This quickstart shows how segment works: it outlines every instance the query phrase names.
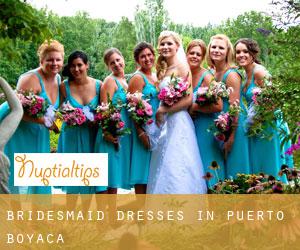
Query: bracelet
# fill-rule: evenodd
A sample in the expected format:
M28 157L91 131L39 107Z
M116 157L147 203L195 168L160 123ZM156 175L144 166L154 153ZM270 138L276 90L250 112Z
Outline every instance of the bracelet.
M146 133L144 131L142 132L137 136L140 137Z

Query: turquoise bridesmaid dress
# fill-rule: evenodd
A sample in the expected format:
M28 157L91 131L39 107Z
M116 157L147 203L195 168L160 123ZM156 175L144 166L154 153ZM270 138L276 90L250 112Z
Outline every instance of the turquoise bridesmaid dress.
M281 155L280 144L281 140L278 132L272 128L268 128L273 135L272 139L261 138L257 137L249 137L249 151L250 163L251 167L250 172L256 174L262 172L269 175L273 175L274 177L278 178L278 173L280 170L282 162ZM250 83L247 89L243 94L247 101L248 105L251 105L253 93L252 92L253 88L257 87L254 81L254 70L253 70ZM281 122L277 121L274 125L281 126ZM280 178L285 181L285 179Z
M86 123L80 126L70 128L63 122L62 129L59 139L57 153L92 153L94 152L96 133L97 135L97 127L91 127ZM96 95L88 104L84 105L78 103L71 93L69 84L68 80L64 81L66 92L66 97L65 101L70 103L72 107L78 108L89 107L91 112L93 112L97 106L99 102L100 86L100 81L96 79ZM84 194L90 194L95 193L95 187L83 186L68 186L66 187L62 187L62 190L69 194L75 194L79 193Z
M14 153L50 153L50 139L49 130L43 125L35 123L22 120L14 134L6 145L4 151L8 157L10 161L10 167L9 190L14 194L25 193L27 188L27 193L34 194L51 194L51 187L37 186L24 187L20 187L14 186ZM52 105L57 109L59 106L59 91L57 97L56 101L53 105L50 99L48 98L41 75L39 74L37 70L33 70L24 74L35 74L39 79L40 85L42 90L39 96L43 97L46 101ZM60 85L60 77L61 76L57 75L57 80Z
M99 128L96 139L95 148L95 152L104 153L108 153L108 187L112 188L116 188L131 189L130 180L130 167L131 145L132 139L131 135L125 135L119 138L119 150L117 151L112 143L108 142L103 138L102 133L102 129ZM111 102L115 105L119 103L125 104L127 100L126 97L126 91L117 79L113 77L116 83L118 88L114 94ZM121 118L128 127L130 121L126 107L121 108ZM96 187L96 192L100 192L105 190L104 187Z
M151 151L147 150L143 145L139 139L135 128L132 123L132 148L131 157L130 180L130 185L141 184L147 184L148 182L149 167L150 165ZM146 78L144 74L138 71L136 74L140 74L143 78L145 85L142 92L144 99L150 99L149 103L152 107L153 113L152 118L154 121L156 111L159 105L159 101L157 97L158 93L157 89L153 85L149 83L148 79Z
M240 112L238 122L238 127L236 128L234 142L230 152L228 154L226 159L224 159L225 163L225 172L226 178L236 178L236 174L241 173L248 174L252 172L250 167L249 150L249 141L247 136L244 130L244 125L246 117L245 112ZM226 83L227 78L230 73L233 72L240 74L236 69L230 69L225 72L223 77L222 82ZM227 98L223 100L223 112L227 112L229 108L229 101ZM244 105L242 101L242 91L243 87L241 85L240 103L240 107L245 110Z
M214 119L216 119L216 113L203 113L199 112L197 116L194 120L195 129L196 133L199 150L205 172L211 172L215 176L209 182L209 186L211 186L218 182L216 175L212 170L208 167L211 166L212 161L216 161L220 167L217 171L218 173L218 177L222 180L224 180L225 176L224 159L223 154L220 150L217 142L212 133L207 131L208 128L214 124ZM193 91L195 97L198 90L201 86L205 76L212 73L209 71L205 71L202 75L199 80L197 85Z

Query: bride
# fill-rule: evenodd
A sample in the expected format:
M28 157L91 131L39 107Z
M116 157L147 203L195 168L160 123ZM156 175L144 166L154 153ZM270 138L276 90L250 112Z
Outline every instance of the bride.
M149 133L150 142L157 141L157 145L154 145L150 164L150 171L147 189L147 193L154 194L197 194L206 193L207 190L205 181L202 177L204 176L203 168L197 144L194 125L187 111L188 107L192 104L192 88L190 83L189 92L190 94L182 98L176 103L171 106L166 106L161 104L156 113L156 123L159 128L155 130L160 132ZM170 31L163 31L158 38L158 49L160 55L157 62L157 75L159 82L159 89L168 85L172 74L178 77L184 78L188 75L188 80L191 84L191 78L188 65L185 60L185 57L180 38L177 33Z

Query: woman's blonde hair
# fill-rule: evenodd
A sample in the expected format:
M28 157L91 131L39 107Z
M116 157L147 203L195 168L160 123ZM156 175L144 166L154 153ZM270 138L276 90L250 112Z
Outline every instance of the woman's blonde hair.
M44 59L46 55L50 52L54 52L53 51L61 53L62 57L64 57L64 47L61 43L56 40L47 40L43 42L38 49L37 53L39 57L40 61Z
M187 53L193 48L199 46L201 49L202 53L202 57L201 66L205 58L206 52L206 45L204 41L200 39L196 39L194 40L193 40L189 43L187 47L186 52Z
M106 50L105 50L103 58L104 62L108 68L109 64L108 66L109 62L109 60L112 55L116 53L117 54L123 58L124 59L123 55L122 54L119 49L115 48L110 48Z
M159 54L156 65L157 78L160 80L164 77L168 66L166 61L164 57L160 55ZM162 31L159 36L158 39L158 47L162 40L168 37L171 37L178 46L179 47L181 46L182 42L180 37L176 32L170 31Z
M216 35L211 37L208 47L208 52L206 57L207 63L210 67L214 67L215 65L213 61L210 57L210 53L211 45L213 40L217 39L225 41L227 47L226 62L229 66L234 66L234 56L232 43L231 43L229 38L226 35L222 34L218 34Z

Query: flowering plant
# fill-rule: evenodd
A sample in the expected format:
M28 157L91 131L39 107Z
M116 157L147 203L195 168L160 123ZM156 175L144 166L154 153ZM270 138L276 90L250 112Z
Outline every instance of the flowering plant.
M81 125L88 121L94 121L94 116L92 112L90 112L90 108L87 106L82 107L84 108L77 108L73 107L68 101L64 103L63 104L59 111L59 117L68 125L66 126L73 127L79 126Z
M231 105L230 106L228 112L224 113L223 111L214 121L214 127L209 130L214 130L214 135L217 140L221 142L226 142L228 139L233 130L236 126L238 120L238 116L241 109L240 110L239 101L237 100Z
M230 93L234 90L232 89L234 88L230 87L227 89L226 90L226 85L222 82L220 82L212 81L209 85L208 87L199 87L196 93L196 98L195 102L201 106L209 104L216 104L219 98L228 98Z
M163 104L167 106L171 106L175 103L179 101L183 96L189 95L189 91L188 90L190 86L189 82L188 81L188 73L185 78L177 77L173 74L172 74L170 78L170 81L167 86L162 88L159 93L158 95L158 99L162 101Z
M102 129L104 134L112 135L114 137L119 137L128 134L130 134L130 130L129 128L125 128L125 124L123 120L122 122L120 111L123 106L124 105L113 105L112 101L108 98L108 103L106 104L103 103L96 108L95 121L100 125ZM117 144L113 144L115 145L115 149L118 150L119 148L119 143Z
M276 88L271 83L270 79L266 78L264 80L264 85L261 87L256 87L252 89L252 101L248 108L245 104L247 111L247 118L245 122L245 125L248 136L258 136L262 138L268 138L272 137L273 133L269 130L267 128L271 127L275 128L275 122L278 117L282 113L276 111L278 104L278 92Z
M44 98L33 93L34 92L28 91L23 91L19 90L17 93L17 95L23 107L25 113L32 117L38 118L43 117L47 110L48 104Z
M143 94L138 92L137 92L133 94L128 93L127 96L127 107L132 119L136 123L140 126L148 125L152 123L153 122L152 115L153 115L152 106L147 102L148 100L143 99Z
M209 188L209 193L226 194L265 194L280 193L291 194L300 193L300 171L293 168L289 168L283 164L282 169L279 173L279 177L280 176L286 175L288 180L288 184L286 184L281 181L277 180L274 176L261 173L257 175L253 174L237 174L236 178L232 179L226 179L223 181L221 180L214 185ZM210 180L214 176L208 172L203 178Z

